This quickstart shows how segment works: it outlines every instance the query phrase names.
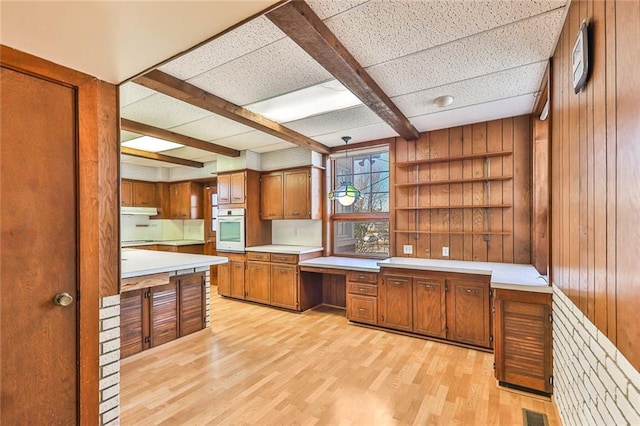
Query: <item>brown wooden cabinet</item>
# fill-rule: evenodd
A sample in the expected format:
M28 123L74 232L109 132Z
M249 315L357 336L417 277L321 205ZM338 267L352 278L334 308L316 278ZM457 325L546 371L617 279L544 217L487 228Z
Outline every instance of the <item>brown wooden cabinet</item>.
M244 299L245 290L244 285L246 258L244 253L220 253L224 256L228 258L228 263L224 264L218 265L218 292L220 295L243 299Z
M413 327L413 303L412 280L411 276L401 275L390 275L384 275L381 284L383 289L383 293L380 299L380 324L384 326L400 330L408 331L412 331Z
M439 279L424 277L415 277L413 281L413 330L417 333L442 338L446 338L446 304L445 300L446 284L444 279Z
M269 254L265 253L253 253L251 252L247 254L247 263L245 293L246 300L267 304L271 304L271 266L269 262L270 258Z
M123 179L121 183L121 206L146 207L156 207L156 184L152 182L129 180Z
M179 183L172 183L169 185L170 197L170 218L175 219L203 219L202 196L202 190L200 185L195 182L181 182Z
M377 324L378 320L378 302L377 298L378 292L378 287L377 283L378 277L377 273L367 272L348 272L346 275L346 289L347 293L346 300L347 318L351 321L373 324Z
M552 333L551 312L552 294L536 293L498 289L494 289L495 378L502 384L508 386L517 386L548 394L552 392L551 376L552 372Z
M271 272L270 270L271 280L271 305L291 309L297 310L299 306L298 303L298 273L296 265L281 263L273 263L274 259L272 255Z
M447 299L447 339L482 347L491 347L490 299L489 280L479 279L447 279L448 290Z
M177 338L204 328L206 311L205 301L206 297L205 276L203 272L171 277L168 283L134 290L125 291L121 292L120 321L121 357L123 358L139 352L171 341Z
M244 172L236 172L232 173L219 174L217 180L217 184L218 204L221 205L240 204L244 204L246 200L245 183L245 179L246 177Z
M312 167L304 167L306 168L270 172L261 175L261 218L265 220L286 219L322 219L322 170Z

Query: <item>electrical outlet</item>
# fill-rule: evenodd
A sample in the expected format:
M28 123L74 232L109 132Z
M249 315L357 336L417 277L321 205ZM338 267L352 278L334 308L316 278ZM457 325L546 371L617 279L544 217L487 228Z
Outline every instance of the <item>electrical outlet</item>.
M403 245L403 253L406 254L413 254L413 246L411 245Z
M448 257L449 255L449 247L443 246L442 249L442 256L444 257Z

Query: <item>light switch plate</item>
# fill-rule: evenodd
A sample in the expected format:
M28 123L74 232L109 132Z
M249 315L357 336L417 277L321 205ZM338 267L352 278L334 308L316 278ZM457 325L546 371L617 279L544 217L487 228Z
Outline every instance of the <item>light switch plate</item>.
M403 245L403 253L406 254L413 254L413 246L411 245Z
M442 249L442 256L444 257L448 257L449 255L449 247L443 246Z

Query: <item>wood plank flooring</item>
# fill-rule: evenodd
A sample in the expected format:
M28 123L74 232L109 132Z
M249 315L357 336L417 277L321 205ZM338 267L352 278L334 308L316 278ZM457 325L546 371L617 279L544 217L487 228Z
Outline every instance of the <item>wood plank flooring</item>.
M493 355L473 350L348 324L342 310L325 307L298 314L217 297L214 286L212 290L212 328L124 359L121 366L121 425L165 424L170 425L399 425L454 424L477 425L522 425L522 408L547 413L550 426L560 424L556 410L551 402L497 388L493 375Z

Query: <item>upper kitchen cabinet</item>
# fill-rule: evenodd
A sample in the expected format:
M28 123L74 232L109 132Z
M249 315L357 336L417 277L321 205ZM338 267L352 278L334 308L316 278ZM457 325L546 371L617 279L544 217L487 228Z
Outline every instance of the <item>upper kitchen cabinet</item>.
M121 206L146 207L156 207L155 187L155 183L151 182L128 180L123 179L121 186Z
M222 174L218 175L217 183L218 205L240 204L239 205L245 204L246 198L246 172L233 172L235 173Z
M200 185L195 182L182 182L180 183L172 183L169 185L170 197L170 218L175 219L203 219L202 196L202 190Z
M282 219L322 219L322 171L314 167L300 168L266 173L261 176L261 218L265 220Z

